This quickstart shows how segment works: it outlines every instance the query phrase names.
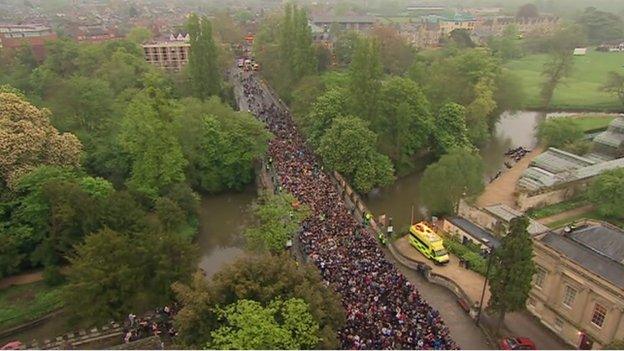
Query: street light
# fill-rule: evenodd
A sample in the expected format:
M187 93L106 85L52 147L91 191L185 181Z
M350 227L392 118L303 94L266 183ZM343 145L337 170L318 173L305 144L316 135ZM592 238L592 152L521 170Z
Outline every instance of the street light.
M485 277L483 288L479 305L479 310L476 319L476 325L478 326L480 321L481 313L482 315L483 303L484 297L489 277L489 273L491 268L492 260L492 259L494 255L494 248L491 248L489 253L488 256L488 260Z

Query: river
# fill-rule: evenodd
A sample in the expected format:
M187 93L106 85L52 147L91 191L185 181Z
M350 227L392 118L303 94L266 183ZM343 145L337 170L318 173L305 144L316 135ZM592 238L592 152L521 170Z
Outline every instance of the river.
M503 113L496 125L493 133L493 137L488 144L481 148L480 153L484 161L486 177L491 177L504 167L504 154L508 149L523 146L527 148L533 148L537 143L535 130L538 122L544 117L544 113L525 111ZM414 209L413 214L415 220L422 219L426 216L425 208L421 205L419 183L423 171L419 171L399 179L389 187L375 190L368 195L365 201L370 209L376 216L384 214L393 219L393 224L397 231L405 230L410 223L412 215L412 206Z

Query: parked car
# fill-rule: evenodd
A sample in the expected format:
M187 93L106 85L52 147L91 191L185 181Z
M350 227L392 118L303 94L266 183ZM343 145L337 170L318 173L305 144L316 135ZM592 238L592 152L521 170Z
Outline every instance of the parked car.
M535 344L530 338L522 337L507 337L500 340L500 349L505 350L536 350Z

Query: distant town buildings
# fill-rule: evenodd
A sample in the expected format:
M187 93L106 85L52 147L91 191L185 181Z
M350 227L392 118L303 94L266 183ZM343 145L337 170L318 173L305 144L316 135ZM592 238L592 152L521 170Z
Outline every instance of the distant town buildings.
M523 173L517 184L518 195L517 204L521 210L557 203L565 200L586 189L589 182L603 172L610 170L624 167L624 117L618 117L612 121L607 130L599 134L594 138L592 152L583 156L576 155L556 148L550 148L532 160L531 164Z
M598 349L614 340L624 339L624 231L608 224L597 222L585 222L577 227L541 235L534 242L535 262L537 269L527 304L528 310L539 318L541 322L570 344L580 349Z
M91 24L89 25L72 25L68 26L68 34L78 42L85 42L94 43L117 39L119 38L115 30L102 24Z
M188 33L179 33L175 34L171 34L169 37L162 38L143 44L144 55L147 62L157 67L168 71L179 72L188 62L189 58L190 44L189 42L190 38Z
M49 26L37 24L0 24L0 48L6 49L8 51L17 50L24 46L30 47L35 58L39 61L43 61L45 57L45 44L49 41L53 41L57 39L57 35Z
M347 16L315 15L310 20L311 24L326 31L335 26L340 30L368 31L372 28L374 24L378 22L376 18L371 16L361 16L359 15Z

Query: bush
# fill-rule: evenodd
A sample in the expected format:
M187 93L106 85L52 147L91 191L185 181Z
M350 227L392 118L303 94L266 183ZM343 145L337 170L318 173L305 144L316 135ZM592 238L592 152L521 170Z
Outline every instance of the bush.
M43 281L49 286L58 286L64 283L66 279L64 275L60 271L60 267L53 265L49 266L46 266L43 271L42 275L43 277Z
M467 263L467 268L476 272L482 275L485 275L487 267L486 259L481 256L480 252L475 252L475 248L479 251L481 250L475 246L472 248L462 244L456 239L447 236L444 241L444 245L448 251L457 256L463 260Z

